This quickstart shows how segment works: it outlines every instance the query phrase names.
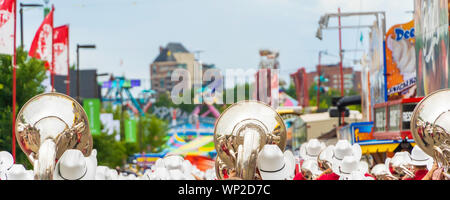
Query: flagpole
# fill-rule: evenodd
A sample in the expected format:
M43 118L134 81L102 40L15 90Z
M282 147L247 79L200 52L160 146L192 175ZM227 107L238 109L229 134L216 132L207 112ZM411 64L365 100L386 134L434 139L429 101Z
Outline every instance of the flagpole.
M14 29L13 56L12 60L13 70L13 92L12 105L13 103L12 110L12 153L14 161L15 164L16 162L16 136L15 131L16 105L16 57L16 5L17 1L15 0L14 3L14 9L13 7L14 15Z
M68 66L67 79L67 87L66 91L68 96L70 96L70 57L69 59L70 53L70 49L69 42L70 44L70 39L69 35L70 29L69 25L67 25L67 62Z
M54 29L53 14L52 15L52 43L51 47L52 51L51 70L51 76L52 92L55 92L56 91L54 85L55 87L54 82L54 56L55 58L54 52L54 48L53 44L54 38ZM52 11L54 11L54 7L52 4Z

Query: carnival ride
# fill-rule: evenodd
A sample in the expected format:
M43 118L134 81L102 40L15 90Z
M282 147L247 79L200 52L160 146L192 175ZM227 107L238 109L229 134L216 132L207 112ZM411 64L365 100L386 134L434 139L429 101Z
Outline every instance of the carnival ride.
M141 86L141 81L138 79L130 80L123 77L111 77L110 81L103 82L102 87L107 89L106 94L102 96L102 102L111 102L116 105L117 104L123 105L127 107L130 111L136 115L140 115L143 116L148 110L151 106L152 102L151 100L152 96L155 92L152 90L143 90L138 94L139 98L135 98L132 94L130 90L132 88Z
M189 116L182 119L177 119L176 112L172 113L172 122L167 135L168 139L163 151L158 153L151 153L141 154L137 153L132 156L137 161L138 165L142 167L144 166L149 167L160 158L162 158L169 154L175 154L184 156L186 160L188 160L200 170L204 171L213 167L216 153L213 140L214 122L220 115L220 113L214 106L206 104L207 112L201 113L202 105L198 105ZM209 115L213 117L208 117Z

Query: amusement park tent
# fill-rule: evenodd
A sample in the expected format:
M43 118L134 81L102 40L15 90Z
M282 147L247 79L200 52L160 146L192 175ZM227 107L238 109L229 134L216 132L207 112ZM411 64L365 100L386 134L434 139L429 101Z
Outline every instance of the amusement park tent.
M174 154L187 155L207 155L211 152L215 150L213 145L207 145L213 143L213 136L203 136L197 138L186 144L170 152L170 153Z
M298 101L297 101L293 98L288 95L284 92L280 92L279 95L280 102L280 106L284 106L288 107L293 106L298 106Z
M178 134L176 135L183 136L191 136L189 135L196 136L196 135L203 136L212 136L213 134L214 126L213 124L205 123L199 123L199 125L198 130L196 126L190 123L184 123L173 127L169 130L169 135Z

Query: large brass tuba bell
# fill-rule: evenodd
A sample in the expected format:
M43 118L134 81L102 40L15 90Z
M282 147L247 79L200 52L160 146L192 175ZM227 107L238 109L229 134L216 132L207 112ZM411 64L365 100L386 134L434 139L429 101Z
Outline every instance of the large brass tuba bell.
M443 173L448 180L450 177L449 171L450 159L450 89L441 89L430 94L417 104L413 113L411 121L411 132L416 143L424 152L433 157L440 167L443 167Z
M22 108L17 116L15 129L17 136L17 140L22 150L34 166L35 179L48 180L52 179L56 160L58 160L67 149L78 149L86 156L90 156L93 146L93 140L89 129L88 120L85 112L80 104L72 98L66 95L58 93L44 93L36 96L29 100Z
M214 138L215 148L221 163L221 169L226 168L234 170L239 178L247 180L255 179L257 177L256 170L256 159L259 152L265 144L277 144L283 152L286 145L286 128L284 122L279 114L271 107L263 103L256 101L242 101L232 105L223 112L216 122L214 133ZM216 174L219 178L223 176L222 174Z

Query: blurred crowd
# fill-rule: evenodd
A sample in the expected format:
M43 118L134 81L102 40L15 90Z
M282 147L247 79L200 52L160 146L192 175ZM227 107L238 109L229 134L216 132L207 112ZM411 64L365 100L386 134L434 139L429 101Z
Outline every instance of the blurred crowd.
M119 169L121 168L112 169L106 166L98 166L97 163L96 150L94 149L89 157L85 157L80 150L70 149L72 150L66 150L59 160L55 163L55 169L53 173L53 180L212 180L216 179L214 169L211 169L204 172L193 166L189 160L184 160L180 155L169 155L163 158L158 159L151 169L145 170L143 174L139 173L132 173ZM3 151L0 154L0 180L34 180L34 174L33 170L28 170L21 164L14 164L13 156L9 152Z
M362 154L361 147L357 144L351 145L347 140L340 140L334 145L327 146L323 143L316 139L312 139L302 145L300 149L300 155L297 159L294 180L444 180L443 168L439 168L437 163L417 145L410 152L406 151L396 152L392 158L386 158L384 163L375 163L369 162L365 159L362 159Z
M358 144L351 145L347 140L339 140L336 144L328 146L316 139L312 139L300 146L299 155L295 156L289 149L284 152L276 145L265 145L257 155L255 179L264 180L444 180L443 169L438 167L437 163L421 149L416 144L411 152L406 151L398 152L391 158L386 158L385 162L376 164L363 159L361 148ZM179 155L168 155L163 158L158 159L150 169L146 169L143 173L132 173L125 171L97 165L97 153L95 148L89 157L85 157L79 150L72 149L64 152L60 159L54 165L53 180L218 180L215 167L205 171L200 170L188 160ZM3 150L0 154L0 180L34 180L34 170L27 170L22 164L14 164L12 154ZM237 174L236 170L232 169L220 175L221 179L228 179L237 180L242 179Z

